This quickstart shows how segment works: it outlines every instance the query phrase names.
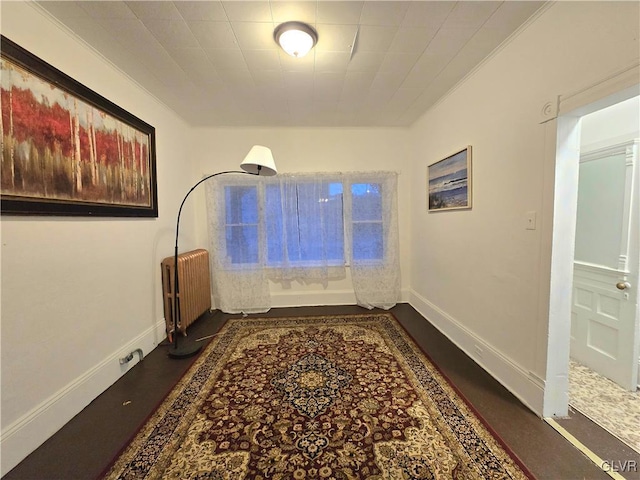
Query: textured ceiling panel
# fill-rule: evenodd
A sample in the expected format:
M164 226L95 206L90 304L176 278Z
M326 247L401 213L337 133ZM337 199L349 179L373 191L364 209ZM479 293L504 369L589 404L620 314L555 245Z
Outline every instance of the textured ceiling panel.
M231 1L42 1L37 4L193 125L204 126L406 126L412 123L534 14L545 2L427 1ZM306 57L297 59L286 55L274 42L273 31L280 23L293 20L307 22L318 32L318 44Z

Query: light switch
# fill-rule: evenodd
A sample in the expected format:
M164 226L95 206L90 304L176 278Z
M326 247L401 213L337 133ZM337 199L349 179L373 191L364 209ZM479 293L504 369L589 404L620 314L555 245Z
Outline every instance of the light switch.
M536 228L536 220L537 214L535 211L531 211L526 213L526 229L529 230L535 230Z

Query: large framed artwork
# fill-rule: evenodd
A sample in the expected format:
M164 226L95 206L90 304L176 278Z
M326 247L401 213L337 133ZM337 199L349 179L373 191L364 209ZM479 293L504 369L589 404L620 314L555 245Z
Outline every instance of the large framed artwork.
M464 209L470 209L472 205L471 146L467 147L433 164L428 166L427 180L428 184L428 212L447 210Z
M158 217L155 145L155 128L58 70L5 37L0 35L1 64L0 133L2 141L1 174L1 214L6 215L53 215L76 216Z

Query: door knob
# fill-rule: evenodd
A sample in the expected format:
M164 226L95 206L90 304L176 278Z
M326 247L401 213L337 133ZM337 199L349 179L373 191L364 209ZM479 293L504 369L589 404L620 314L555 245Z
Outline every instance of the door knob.
M616 284L616 288L617 288L620 290L624 290L630 288L631 286L629 282L619 282Z

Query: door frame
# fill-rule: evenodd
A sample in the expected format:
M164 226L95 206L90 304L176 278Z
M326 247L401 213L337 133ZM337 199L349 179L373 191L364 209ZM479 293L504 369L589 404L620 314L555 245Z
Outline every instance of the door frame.
M640 94L640 66L636 64L580 91L560 96L554 102L548 102L543 109L543 122L545 130L545 164L543 202L546 211L552 212L552 217L542 224L542 236L551 240L550 248L541 260L541 282L547 282L539 301L548 308L541 310L541 314L548 317L548 325L545 384L542 417L566 417L568 413L568 382L574 252L580 148L580 120L582 116L634 97Z

